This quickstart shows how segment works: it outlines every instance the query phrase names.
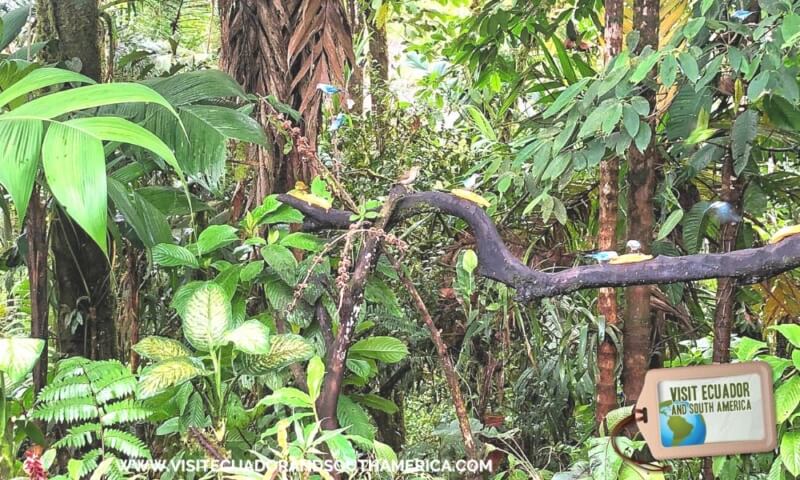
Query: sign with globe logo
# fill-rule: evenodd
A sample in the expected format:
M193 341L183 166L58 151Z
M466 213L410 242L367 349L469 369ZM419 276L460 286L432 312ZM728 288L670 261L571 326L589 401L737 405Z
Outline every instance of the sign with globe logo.
M652 370L648 372L643 389L632 414L654 458L659 459L711 456L769 451L775 447L776 437L772 371L769 365L763 362L747 362L736 364L695 366Z
M662 444L667 447L704 444L706 439L706 423L702 414L696 413L690 413L688 402L680 402L668 401L662 402L659 406L659 425ZM676 410L680 412L686 411L686 414L673 414Z

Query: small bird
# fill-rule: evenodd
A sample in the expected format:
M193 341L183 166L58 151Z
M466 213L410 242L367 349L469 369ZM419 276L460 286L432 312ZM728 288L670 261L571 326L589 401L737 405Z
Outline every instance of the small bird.
M632 240L627 241L626 246L628 253L638 253L641 251L642 247L641 243L636 240Z
M308 187L303 181L297 181L294 188L287 193L289 195L311 205L319 207L325 210L332 208L332 203L328 200L310 192Z
M600 252L595 252L583 255L586 257L594 259L599 263L606 263L619 256L617 252L613 251L598 251Z
M330 125L328 129L331 133L335 132L344 124L346 117L344 113L340 113L335 116Z
M463 182L463 187L465 190L472 191L476 188L478 180L481 176L481 175L476 173L472 175L467 179Z
M740 223L743 218L735 211L735 207L731 203L722 201L714 201L706 208L706 213L710 212L712 216L718 220L720 224L728 223L733 224Z
M751 14L752 16L753 12L748 10L736 10L731 16L732 19L740 23L744 23Z
M768 244L775 244L780 242L786 238L799 234L800 234L800 225L793 225L784 227L779 230L769 239Z
M416 180L421 170L421 166L414 166L404 173L397 179L397 183L401 185L407 186L411 186Z
M341 89L333 85L324 83L318 83L316 88L321 91L325 94L329 95L333 95L338 93L341 92Z

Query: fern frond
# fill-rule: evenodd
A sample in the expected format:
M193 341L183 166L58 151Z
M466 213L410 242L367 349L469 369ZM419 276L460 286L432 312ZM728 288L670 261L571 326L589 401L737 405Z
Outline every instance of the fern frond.
M80 376L72 376L56 380L44 387L39 394L39 402L50 402L54 401L87 396L91 394L91 390L90 386L84 377Z
M109 404L104 407L105 413L101 416L100 420L103 425L110 425L140 421L146 419L152 412L133 399L126 399L121 401Z
M82 478L97 469L99 462L100 458L102 458L102 451L100 448L91 450L84 455L81 460L81 466L79 470L79 477Z
M78 449L90 444L94 440L95 436L99 433L101 428L100 424L94 423L86 423L69 429L64 437L53 444L53 448L74 448Z
M135 377L126 369L126 374L118 377L110 376L102 378L92 384L96 395L97 402L104 404L112 400L117 400L129 396L135 391L137 382Z
M131 434L120 430L113 429L109 429L104 432L103 440L104 445L130 457L151 459L151 454L149 450L142 440Z
M50 402L42 405L32 414L33 418L50 422L69 423L93 419L97 419L99 415L99 411L91 398L85 398L81 397Z

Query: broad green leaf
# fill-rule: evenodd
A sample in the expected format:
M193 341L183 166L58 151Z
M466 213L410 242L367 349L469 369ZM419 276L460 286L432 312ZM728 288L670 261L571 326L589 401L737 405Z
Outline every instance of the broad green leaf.
M340 395L337 407L337 417L340 427L345 428L348 435L356 435L365 438L370 442L375 439L376 429L370 419L369 415L362 406L356 403L348 395Z
M780 449L780 457L785 467L792 475L796 476L800 475L800 430L791 430L784 433L781 440Z
M590 80L588 77L582 79L563 90L556 99L543 114L543 118L546 119L558 113L572 101L574 100L577 95L581 93Z
M666 87L672 87L675 81L677 72L678 64L674 56L668 53L660 64L659 73L662 85Z
M195 359L187 357L174 357L157 363L144 369L140 377L138 385L138 397L142 399L154 396L166 390L171 387L176 386L200 376L209 374L207 373L200 362Z
M699 251L701 241L704 235L704 224L705 214L709 206L709 202L703 201L695 204L687 214L683 217L683 233L684 247L688 253L693 254Z
M0 121L11 119L30 119L49 120L71 112L108 105L124 103L153 103L163 107L174 115L178 116L174 109L161 95L144 85L132 83L124 83L99 84L86 86L73 89L65 90L37 98L1 116Z
M307 393L292 387L284 387L278 389L260 401L259 404L268 406L277 405L284 405L296 408L313 408L313 400Z
M312 252L316 252L320 250L325 243L325 242L315 235L303 232L295 232L287 235L280 240L279 244L289 248L295 248Z
M688 78L690 82L695 82L700 78L699 71L699 67L695 58L695 57L688 52L684 51L679 54L678 59L682 71L684 75Z
M322 360L319 356L314 356L309 362L307 369L307 382L309 394L312 400L315 401L319 396L325 372L325 366Z
M226 334L231 325L231 307L223 288L214 282L207 282L193 293L186 305L183 317L183 332L190 344L197 350L208 351L224 343Z
M691 39L697 35L702 27L705 25L705 17L697 17L689 20L684 27L683 32L684 38Z
M620 120L622 116L622 103L615 103L608 111L608 112L602 123L602 129L603 133L607 135L611 133L615 128Z
M796 348L800 349L800 325L796 324L782 324L769 327L772 330L776 330L783 336Z
M184 73L163 78L148 80L144 82L162 95L172 104L178 106L185 106L199 102L222 98L239 98L247 101L247 95L239 84L224 72L214 69L208 69Z
M12 101L22 96L40 89L51 86L70 82L92 84L96 83L90 78L69 70L47 67L43 67L34 70L30 73L7 88L0 93L0 108L5 106Z
M152 250L153 262L158 265L169 267L186 266L184 267L199 268L197 257L184 247L172 244L163 243L154 246Z
M181 107L181 116L190 115L227 139L233 139L264 146L269 143L261 126L254 119L235 109L225 107L209 105L192 105Z
M731 149L734 162L734 173L738 176L745 168L749 160L753 142L756 139L759 116L756 110L748 109L740 114L736 119L731 130Z
M369 362L365 360L351 358L346 359L346 367L353 373L359 377L366 379L369 378L372 372L372 369Z
M355 450L350 442L343 435L339 434L327 439L325 443L334 459L341 463L344 470L347 471L351 471L356 467L357 455Z
M248 282L254 280L263 270L266 263L262 260L249 262L240 272L240 280L244 282Z
M0 122L0 182L11 196L17 210L20 221L25 217L28 203L30 199L38 168L43 134L43 125L41 121L35 120L23 120L12 122Z
M184 175L179 165L172 150L158 137L148 130L130 121L117 117L88 117L70 120L64 123L100 140L130 144L144 148L156 154L173 167L179 175Z
M497 136L489 121L479 109L472 105L467 105L465 108L470 117L477 128L485 138L492 141L497 141Z
M623 124L627 133L631 138L635 138L638 132L640 125L640 117L633 107L626 104L623 108Z
M369 408L381 411L390 415L396 413L400 408L392 401L374 394L355 395L350 395L355 401Z
M297 268L297 261L289 249L281 245L273 244L264 246L261 250L262 256L274 272L278 274L283 281L290 285L294 285Z
M198 236L197 245L200 255L205 255L234 242L238 241L237 229L229 225L211 225L203 230Z
M0 23L0 51L2 51L16 39L22 30L27 21L30 14L31 5L24 5L4 14Z
M260 354L267 354L270 350L270 333L268 328L264 324L257 320L249 320L225 334L225 340L233 343L235 349L246 353L255 355Z
M797 409L800 404L800 375L793 375L791 378L779 386L775 391L776 419L778 423L782 423L790 417Z
M105 154L101 141L79 130L60 123L52 123L47 130L42 147L42 161L46 179L53 195L63 207L67 214L77 222L99 246L103 252L107 254L107 189L105 167Z
M398 459L397 455L392 448L388 445L374 439L373 444L373 452L375 456L375 459L379 462L385 463L392 466L398 463Z
M383 336L375 336L360 340L351 346L349 350L350 355L377 360L386 363L397 363L407 356L409 352L405 344L401 341L393 337Z
M156 361L161 361L177 357L187 357L192 355L191 351L181 343L173 339L157 336L148 336L143 339L133 346L133 350L141 356L148 359Z
M784 42L782 49L792 46L800 37L800 15L794 13L790 13L784 17L781 27L781 32Z
M678 225L682 219L684 214L683 210L679 208L671 213L662 225L658 233L656 240L661 240L667 237L672 231Z
M5 379L5 387L7 388L24 380L30 371L32 371L41 354L45 344L44 340L27 338L0 338L0 372L3 372Z
M463 269L469 273L471 273L477 268L478 264L478 258L474 250L470 249L466 249L463 253L461 261L461 265Z
M660 52L652 52L641 58L637 66L629 78L630 83L639 83L648 75L660 58Z
M640 127L634 140L635 146L640 152L644 153L650 143L652 132L650 125L644 121L640 122Z
M270 349L269 354L263 355L242 355L239 360L242 372L247 374L256 375L262 375L289 365L307 360L314 354L314 347L301 336L292 334L280 334L271 336Z
M108 175L107 180L108 194L113 204L133 230L133 232L138 239L147 248L152 248L161 243L169 243L173 241L171 227L164 214L136 191L131 191L123 184L112 177Z
M737 358L741 361L749 361L753 359L758 352L767 348L767 343L747 337L742 337L736 346L736 350Z

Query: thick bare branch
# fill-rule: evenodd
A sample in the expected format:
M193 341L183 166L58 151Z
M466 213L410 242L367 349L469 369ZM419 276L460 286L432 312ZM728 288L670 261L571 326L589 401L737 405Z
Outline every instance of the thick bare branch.
M419 192L406 195L398 201L391 221L386 228L387 232L398 221L428 209L434 209L460 218L468 223L477 241L477 252L479 259L479 274L515 288L520 301L531 301L542 298L558 296L579 290L593 288L672 283L723 277L733 278L744 284L754 283L800 266L800 236L790 237L777 244L719 254L700 254L677 257L661 256L647 262L618 265L605 264L575 267L555 273L545 273L527 267L508 250L489 216L476 204L444 192ZM280 195L279 200L301 211L306 216L304 227L312 230L349 228L351 212L333 209L327 210L312 206L290 196Z

